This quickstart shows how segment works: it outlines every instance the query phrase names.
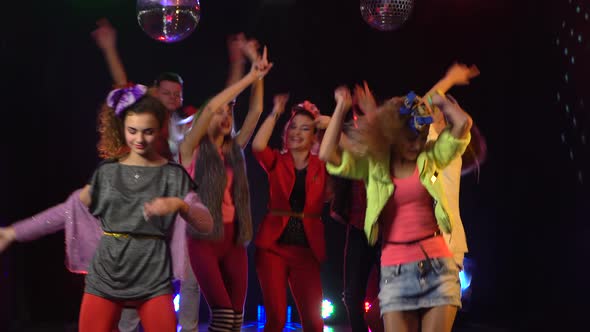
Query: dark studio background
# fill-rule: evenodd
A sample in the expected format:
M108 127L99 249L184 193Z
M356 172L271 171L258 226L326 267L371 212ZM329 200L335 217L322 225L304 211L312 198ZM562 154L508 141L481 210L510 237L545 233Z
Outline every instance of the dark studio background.
M482 73L470 86L454 88L452 93L472 116L487 140L489 152L478 181L473 174L462 179L461 207L472 259L476 262L470 305L459 315L457 329L465 325L484 332L493 327L509 331L583 330L589 319L583 315L588 296L590 173L588 140L590 121L590 47L589 2L580 0L520 1L417 0L413 15L399 31L383 33L369 28L360 17L358 0L202 0L202 19L193 36L177 44L163 44L149 39L137 25L134 0L56 0L3 5L1 48L3 89L0 178L1 188L0 223L4 226L60 202L88 179L97 163L95 119L98 108L112 85L103 58L90 36L97 19L106 16L118 30L118 46L130 80L148 84L162 71L179 72L185 80L185 105L197 105L223 88L227 72L226 34L243 31L269 46L269 57L276 64L265 81L265 116L272 105L272 94L290 91L292 103L309 98L327 115L334 108L333 91L340 84L352 85L366 79L378 96L403 95L409 90L424 92L441 77L454 60L478 65ZM34 242L15 245L0 256L0 331L59 330L77 320L84 279L65 270L62 232ZM343 227L327 220L328 261L323 269L325 296L337 304L336 324L345 319L340 300ZM255 223L262 219L267 198L266 176L246 149ZM254 320L261 297L252 263L246 310L247 320ZM238 101L236 116L239 123L247 109L247 92ZM206 303L202 302L202 318L206 315ZM270 143L279 145L279 134Z

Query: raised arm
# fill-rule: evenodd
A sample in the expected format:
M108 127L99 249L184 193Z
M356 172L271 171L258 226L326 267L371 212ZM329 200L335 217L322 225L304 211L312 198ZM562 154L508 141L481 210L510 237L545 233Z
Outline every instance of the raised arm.
M237 82L244 74L244 67L247 60L254 64L260 57L258 53L259 45L258 41L254 39L246 39L243 33L239 33L234 35L229 36L227 44L228 45L229 61L230 62L228 76L226 83L226 88Z
M460 139L466 137L470 130L472 125L472 119L458 104L454 99L442 96L439 94L435 94L432 98L433 105L438 107L448 120L450 128L450 132L453 137Z
M245 37L243 33L239 33L234 35L230 35L227 40L228 53L229 59L229 68L228 75L226 83L226 88L234 84L240 80L244 74L244 68L246 61L243 51L246 43Z
M239 131L235 138L236 142L240 147L245 148L249 141L255 129L263 109L263 94L264 88L263 79L255 82L252 87L249 108L247 115ZM243 74L243 68L246 58L252 63L257 62L260 58L258 51L259 46L258 41L254 39L246 40L242 32L235 37L236 40L230 44L230 59L239 59L240 69L232 62L228 84L237 81Z
M273 110L263 123L256 134L253 140L252 147L253 152L259 152L264 150L267 146L277 121L281 114L284 112L286 103L289 97L288 94L280 94L275 96L274 97L274 103Z
M221 107L237 97L237 95L250 85L257 80L262 79L269 71L272 67L272 63L268 63L266 56L267 52L265 47L262 59L253 64L249 73L243 77L237 82L224 90L220 93L211 99L201 112L202 112L193 126L179 146L183 166L187 167L190 163L194 151L202 139L207 133L209 124L213 114L221 109Z
M259 120L261 114L263 110L263 102L264 80L260 79L255 82L252 87L250 99L249 109L245 119L238 133L235 138L236 142L242 149L246 147L254 131Z
M352 102L350 91L345 87L338 87L335 91L336 106L320 145L319 158L324 161L336 165L340 165L341 162L342 152L339 147L339 142L343 123L346 113L350 110Z
M92 32L92 37L94 38L97 45L101 50L109 68L109 70L115 86L125 86L128 82L126 73L116 47L116 31L109 22L108 20L103 18L97 22L97 29Z
M454 85L468 85L471 79L477 77L480 73L479 69L475 65L469 66L459 63L454 63L447 71L444 77L438 82L427 92L425 96L434 94L438 91L444 93L448 92Z
M480 74L479 70L475 65L469 66L455 62L447 71L444 77L438 82L427 92L425 96L432 96L438 92L444 94L448 92L454 85L468 85L470 80L476 77ZM431 135L433 130L436 136L447 126L444 116L439 112L433 113L434 121L431 127Z

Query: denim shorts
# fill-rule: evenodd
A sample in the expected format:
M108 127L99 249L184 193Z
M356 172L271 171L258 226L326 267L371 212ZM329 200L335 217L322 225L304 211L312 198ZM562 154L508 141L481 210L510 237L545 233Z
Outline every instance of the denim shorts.
M459 268L451 257L440 257L398 265L386 266L381 267L380 291L378 296L382 315L387 312L411 310L447 305L461 307L461 298L459 272Z

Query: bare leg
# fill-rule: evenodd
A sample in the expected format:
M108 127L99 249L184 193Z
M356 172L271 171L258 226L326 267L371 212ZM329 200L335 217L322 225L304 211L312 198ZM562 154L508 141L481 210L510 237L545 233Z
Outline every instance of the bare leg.
M385 332L419 332L420 318L418 311L396 311L394 312L388 312L383 315L383 317Z
M422 332L451 332L454 321L457 311L457 307L450 305L445 305L443 306L439 306L427 309L423 312L422 319Z

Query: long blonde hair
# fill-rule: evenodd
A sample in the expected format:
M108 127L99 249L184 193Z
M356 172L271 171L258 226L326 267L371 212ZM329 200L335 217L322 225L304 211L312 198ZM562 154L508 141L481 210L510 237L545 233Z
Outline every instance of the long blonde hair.
M354 126L348 126L346 134L349 140L347 145L350 152L359 157L363 157L370 156L376 159L382 159L389 155L392 145L396 142L410 116L401 115L399 111L402 106L404 101L404 97L394 97L386 101L374 111L368 112L363 116L358 117Z

